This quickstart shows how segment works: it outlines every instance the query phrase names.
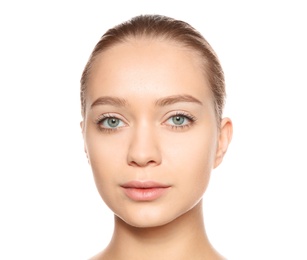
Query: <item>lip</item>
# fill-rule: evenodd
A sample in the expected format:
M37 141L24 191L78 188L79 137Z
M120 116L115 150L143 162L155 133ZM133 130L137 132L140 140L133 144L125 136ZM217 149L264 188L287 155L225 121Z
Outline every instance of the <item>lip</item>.
M126 196L131 199L135 201L151 201L155 200L159 198L168 191L171 186L169 185L156 182L152 181L131 181L121 185L121 186Z

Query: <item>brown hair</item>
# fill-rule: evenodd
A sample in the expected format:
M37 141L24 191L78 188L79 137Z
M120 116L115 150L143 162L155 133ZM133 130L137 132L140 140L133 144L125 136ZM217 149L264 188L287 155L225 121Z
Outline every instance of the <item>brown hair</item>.
M205 74L208 79L214 99L215 109L218 122L221 120L225 99L225 84L223 71L217 56L212 48L202 35L191 26L185 22L164 16L158 15L141 15L135 17L128 21L118 25L113 28L108 30L101 38L95 47L84 69L81 80L81 96L82 116L85 117L85 94L88 80L94 60L103 51L115 45L126 41L132 38L139 38L143 37L150 38L157 38L174 41L185 47L195 51L199 54L204 65Z

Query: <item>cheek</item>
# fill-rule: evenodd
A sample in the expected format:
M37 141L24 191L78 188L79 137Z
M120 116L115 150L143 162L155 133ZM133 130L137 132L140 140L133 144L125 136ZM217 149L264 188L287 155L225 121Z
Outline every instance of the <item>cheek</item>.
M203 169L207 168L212 169L215 156L216 147L217 141L217 137L215 131L210 129L207 130L202 128L196 130L189 133L184 133L174 134L169 136L165 136L164 141L164 145L165 159L169 161L173 166L180 165L185 168L190 169L196 168Z
M124 151L124 146L125 138L121 135L116 134L116 135L112 134L102 133L98 130L90 128L87 132L85 136L85 140L87 152L92 168L94 169L101 166L108 167L109 165L113 165L118 163L118 161L122 159L121 156Z
M211 170L212 170L214 163L216 147L216 134L214 130L199 129L188 134L186 133L176 135L168 139L168 144L165 149L165 158L164 158L175 176L173 177L182 183L189 183L189 187L193 186L194 189L199 189L204 191L209 180ZM182 187L186 187L183 184Z
M112 137L108 135L93 131L92 131L87 134L85 139L88 157L92 170L97 187L99 190L103 189L102 185L106 186L113 181L115 181L113 176L117 176L122 170L122 166L126 159L125 152L124 140L120 136Z

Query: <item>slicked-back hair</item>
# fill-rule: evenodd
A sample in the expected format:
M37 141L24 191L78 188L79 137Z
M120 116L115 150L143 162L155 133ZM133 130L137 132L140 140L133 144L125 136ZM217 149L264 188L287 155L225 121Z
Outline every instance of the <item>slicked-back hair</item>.
M175 42L184 47L197 53L203 65L201 67L204 71L204 75L209 83L209 86L213 95L216 115L218 123L221 120L226 96L224 74L217 56L213 49L203 36L188 23L168 17L160 15L141 15L133 18L110 29L104 34L96 45L86 65L81 78L81 103L82 115L84 118L86 103L85 97L88 79L90 77L91 69L96 58L100 53L117 44L126 42L132 39L144 38L170 41Z

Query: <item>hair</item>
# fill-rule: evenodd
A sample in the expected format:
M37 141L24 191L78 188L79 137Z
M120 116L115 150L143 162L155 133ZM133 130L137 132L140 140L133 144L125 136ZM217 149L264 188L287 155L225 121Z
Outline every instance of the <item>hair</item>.
M96 45L83 71L81 79L81 103L82 115L84 118L86 103L85 97L88 79L90 76L91 69L96 58L100 53L117 44L126 42L131 39L136 39L143 38L169 40L196 52L199 56L203 64L204 73L208 80L211 91L213 95L216 116L219 123L221 119L226 95L224 74L218 58L213 49L203 36L188 23L168 17L160 15L141 15L133 18L110 29L104 34Z

